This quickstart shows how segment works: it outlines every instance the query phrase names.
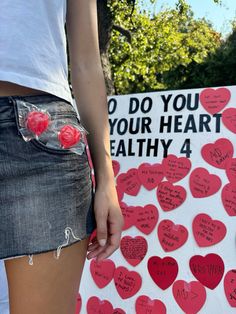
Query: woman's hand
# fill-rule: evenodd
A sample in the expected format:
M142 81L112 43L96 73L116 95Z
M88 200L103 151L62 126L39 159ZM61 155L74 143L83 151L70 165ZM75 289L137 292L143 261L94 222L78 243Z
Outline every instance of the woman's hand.
M96 257L98 261L106 258L110 256L113 252L119 248L122 230L124 223L124 219L119 204L116 189L113 181L109 181L99 187L96 187L94 202L94 207L96 222L97 223L96 236L88 247L88 252L87 259L90 259Z

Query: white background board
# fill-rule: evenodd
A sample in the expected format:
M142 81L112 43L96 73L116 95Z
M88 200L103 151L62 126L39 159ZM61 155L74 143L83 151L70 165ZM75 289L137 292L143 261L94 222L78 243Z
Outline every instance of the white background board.
M151 155L147 156L145 150L145 143L142 155L138 155L139 147L136 139L153 139L172 140L167 154L174 154L179 157L185 157L180 151L185 139L190 138L192 152L190 157L192 165L191 171L198 167L204 167L212 174L219 176L222 181L221 189L213 195L205 198L193 198L189 188L189 174L176 184L184 187L187 192L187 198L181 206L169 212L164 212L159 205L156 195L156 189L149 191L142 186L139 192L135 197L125 193L122 201L131 206L153 204L158 208L159 218L156 227L148 236L143 234L134 226L122 232L124 236L128 235L133 237L139 235L143 236L148 242L148 251L141 263L134 267L125 260L119 249L110 257L114 262L116 266L125 266L128 270L136 271L142 276L142 287L132 298L123 299L118 295L113 279L105 288L99 289L92 279L89 268L90 262L86 262L81 286L82 306L82 313L86 313L86 303L90 296L96 296L103 300L107 300L111 302L114 308L119 307L129 313L135 313L135 302L138 296L143 294L148 296L152 299L159 299L166 305L167 313L179 314L183 312L177 304L172 293L172 286L164 291L155 284L148 272L147 261L152 255L161 257L170 256L175 258L179 266L179 270L176 280L195 281L197 280L190 271L189 264L190 258L195 255L205 256L209 253L214 253L220 255L224 261L225 269L224 276L230 270L236 268L236 249L235 245L236 223L236 217L230 217L222 206L221 193L223 187L228 181L225 171L212 166L201 157L201 149L205 144L214 142L220 138L227 138L234 144L234 159L236 155L236 147L235 134L226 128L220 120L220 132L216 133L216 119L204 109L200 102L197 110L189 110L185 108L179 111L173 110L173 101L177 97L176 107L181 107L182 98L178 95L192 98L190 106L194 106L195 95L201 93L203 89L187 90L145 93L109 97L110 103L110 118L113 124L115 119L121 120L126 118L129 123L132 118L136 119L144 117L151 117L151 133L137 134L132 134L128 132L123 135L118 134L116 127L111 135L112 145L112 158L120 163L120 171L118 175L126 172L131 168L138 168L140 164L146 162L151 164L163 162L163 150L159 142L158 156ZM192 230L192 222L195 216L201 213L206 213L216 220L222 221L227 226L227 233L225 237L220 243L207 247L199 247L194 238ZM164 252L157 237L157 225L164 219L169 219L178 224L182 224L188 229L189 235L187 242L180 248L172 252ZM199 313L206 314L212 313L217 314L225 313L230 314L236 312L235 308L230 307L226 299L222 279L219 285L213 290L206 288L207 297L204 305ZM197 130L196 134L190 130L185 133L180 131L176 134L173 123L170 133L160 133L160 116L172 116L172 120L178 115L183 115L179 122L178 130L184 129L187 120L190 114L194 115ZM148 113L144 113L139 110L134 114L129 113L131 98L135 98L134 102L142 103L146 97L152 103L151 109ZM116 155L117 148L122 138L128 148L128 140L132 139L132 150L134 156L122 154ZM201 114L211 116L210 132L199 132L199 118ZM225 108L220 111L219 115L227 108L236 107L236 86L228 87L232 97ZM163 94L167 98L171 95L167 112L164 112ZM115 102L117 104L115 112L111 113Z

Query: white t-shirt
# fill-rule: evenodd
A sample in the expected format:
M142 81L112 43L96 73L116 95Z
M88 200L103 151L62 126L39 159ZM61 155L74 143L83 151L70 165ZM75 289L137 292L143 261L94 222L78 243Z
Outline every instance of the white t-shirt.
M11 82L50 93L72 102L72 97L68 80L68 73L67 58L65 25L67 0L0 0L0 80Z

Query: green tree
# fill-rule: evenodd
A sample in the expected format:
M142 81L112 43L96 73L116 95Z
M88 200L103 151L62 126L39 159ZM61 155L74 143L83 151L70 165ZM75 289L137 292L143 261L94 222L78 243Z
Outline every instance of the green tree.
M116 12L114 22L115 24L122 25L123 29L129 30L130 34L125 36L122 32L113 30L109 52L109 56L112 67L113 78L116 94L125 94L129 93L153 91L163 89L179 87L182 82L184 82L188 73L188 67L192 62L199 63L203 62L210 53L214 53L221 43L220 36L205 19L194 19L193 13L189 5L183 0L179 0L176 5L176 9L170 9L163 11L152 17L146 12L141 13L137 5L133 10L132 19L129 18L131 9L128 4L123 1L113 2L111 9Z
M189 65L185 71L185 78L176 88L189 88L194 87L198 88L208 86L208 87L230 85L235 85L236 79L236 24L233 22L233 28L232 32L221 44L218 49L210 54L205 58L203 62L199 63L192 61ZM176 76L176 71L167 73L169 78Z

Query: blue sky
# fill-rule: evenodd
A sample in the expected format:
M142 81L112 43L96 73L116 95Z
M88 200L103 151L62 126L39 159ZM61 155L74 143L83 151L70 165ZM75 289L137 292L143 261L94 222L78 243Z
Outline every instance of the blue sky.
M224 35L230 34L231 26L230 21L236 17L236 0L222 0L222 5L217 5L211 0L188 0L188 2L191 6L193 10L194 14L196 18L204 17L211 21L215 29L220 32ZM171 7L175 7L176 0L157 0L156 3L151 5L149 0L143 0L144 4L142 8L148 9L151 13L155 13L159 12L162 8Z

